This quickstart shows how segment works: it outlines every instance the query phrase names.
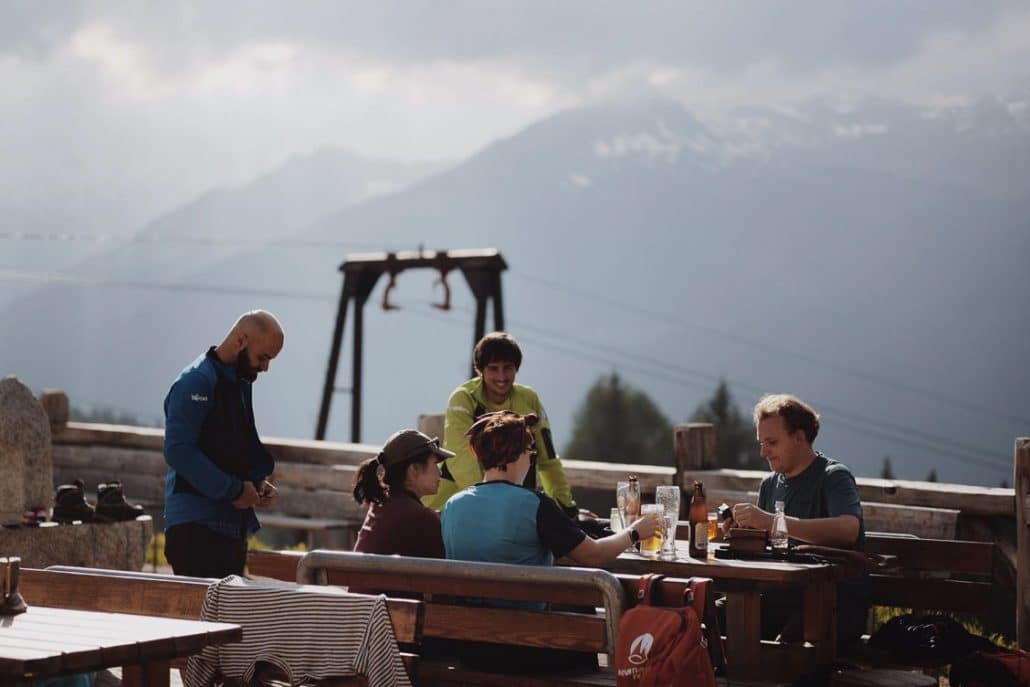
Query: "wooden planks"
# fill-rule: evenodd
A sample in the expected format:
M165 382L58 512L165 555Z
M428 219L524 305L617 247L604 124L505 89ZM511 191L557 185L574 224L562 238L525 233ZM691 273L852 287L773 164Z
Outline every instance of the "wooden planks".
M594 652L599 653L608 651L604 618L575 613L543 612L527 610L491 608L428 603L425 610L425 623L423 627L423 636L469 641L479 641L502 644Z
M118 665L137 665L147 672L154 663L161 668L166 682L169 659L195 654L207 646L240 640L243 632L238 625L44 607L32 606L23 614L6 619L0 628L0 680L6 682L18 679L97 670Z
M857 481L863 501L897 505L956 510L968 515L1015 517L1014 490L963 485L859 477ZM642 491L650 494L658 484L675 484L677 479L676 469L667 466L576 460L562 460L574 489L613 492L615 482L632 473L640 476ZM53 446L88 446L118 448L160 453L163 449L163 431L158 429L72 422L54 432ZM277 438L263 438L273 456L283 463L331 466L353 466L376 454L379 447L374 445ZM684 480L702 479L708 492L745 494L755 491L766 471L724 470L690 470L681 475ZM341 486L337 477L324 473L336 487ZM627 461L641 458L637 456L626 456Z
M982 617L991 607L992 584L985 582L981 582L946 579L897 577L874 574L870 576L872 590L873 605L934 610L942 610L971 613Z
M293 551L249 550L247 557L247 570L250 575L293 582L297 579L297 565L305 552Z
M201 580L153 574L104 571L85 569L81 572L21 569L21 591L30 607L72 608L82 610L195 620L199 619L204 598L208 587L215 580ZM399 642L415 642L418 635L421 618L420 602L406 599L387 599L387 607ZM292 573L287 580L295 581L295 562Z
M1017 547L1017 560L1022 561L1022 565L1017 565L1017 619L1016 623L1017 633L1017 645L1024 650L1030 650L1030 566L1026 565L1030 557L1030 438L1022 437L1015 441L1014 475L1013 479L1015 498L1019 501L1016 509Z
M908 571L924 571L947 572L989 576L993 574L993 558L995 554L995 543L982 542L893 537L871 534L866 536L866 552L870 554L883 554L897 557L896 565Z
M596 606L603 604L603 600L599 592L571 586L543 585L529 581L521 584L507 581L501 586L490 580L459 579L441 575L418 575L394 574L387 571L366 572L333 570L326 570L327 583L362 590L425 594L461 597L477 596L518 601L537 601L571 605Z
M605 568L614 572L638 574L658 573L676 577L711 577L717 584L728 581L734 581L747 583L800 586L816 581L833 579L833 566L764 561L709 558L701 561L687 557L687 542L677 540L678 559L674 561L649 559L634 553L624 553Z
M1015 516L1014 489L994 488L956 484L857 477L856 480L863 503L867 502L911 506L957 510L969 515L988 516ZM746 493L757 491L760 482L769 472L750 470L721 469L717 470L696 470L685 473L684 480L700 479L704 482L706 491ZM595 479L602 479L599 474Z

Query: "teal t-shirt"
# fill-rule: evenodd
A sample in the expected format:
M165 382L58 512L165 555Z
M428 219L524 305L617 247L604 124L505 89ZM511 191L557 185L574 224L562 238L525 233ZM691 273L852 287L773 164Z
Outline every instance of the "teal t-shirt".
M861 502L855 478L847 466L817 453L811 465L800 474L790 479L779 473L774 473L763 479L759 490L758 507L768 512L775 512L775 501L784 501L784 511L787 516L803 519L827 518L842 515L852 515L858 519L860 525L858 537L854 546L849 547L860 551L864 550L865 533Z
M553 565L555 558L561 558L581 543L586 534L546 495L502 480L476 484L452 496L441 511L441 523L447 559L543 566Z

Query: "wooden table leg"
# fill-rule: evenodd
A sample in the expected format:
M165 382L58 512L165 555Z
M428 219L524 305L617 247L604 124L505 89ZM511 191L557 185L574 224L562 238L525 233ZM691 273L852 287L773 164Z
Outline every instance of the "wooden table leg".
M803 624L804 640L815 646L817 665L829 665L836 659L837 631L837 586L834 582L822 581L811 583L805 587L803 605Z
M123 687L169 687L170 679L169 673L170 665L168 660L154 660L139 665L123 666L122 670L123 678Z
M726 595L726 644L727 672L730 680L755 680L761 676L762 670L760 659L761 645L761 594L756 591L732 591Z

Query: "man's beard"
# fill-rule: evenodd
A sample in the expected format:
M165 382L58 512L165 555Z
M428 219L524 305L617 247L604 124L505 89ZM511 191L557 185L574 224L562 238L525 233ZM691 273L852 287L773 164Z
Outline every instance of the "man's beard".
M245 347L238 353L236 363L236 370L240 378L251 383L255 382L259 372L258 368L251 365L249 360L248 349Z

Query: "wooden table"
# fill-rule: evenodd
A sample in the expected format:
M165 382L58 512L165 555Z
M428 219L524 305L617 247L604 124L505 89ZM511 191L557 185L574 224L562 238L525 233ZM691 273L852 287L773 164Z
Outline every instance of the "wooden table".
M768 679L773 668L793 677L810 666L813 651L815 665L831 664L836 654L837 583L843 576L841 566L826 564L807 564L713 558L713 550L724 545L711 543L708 560L691 559L687 556L688 544L684 541L677 541L677 561L649 559L634 553L624 553L613 563L604 567L614 572L639 574L658 573L673 577L708 577L714 579L717 590L726 593L726 654L733 679L753 680L763 677ZM761 641L761 594L791 589L803 591L803 639L812 647L777 647Z
M238 625L125 614L70 610L32 605L27 612L16 616L0 617L0 684L29 684L36 678L95 671L118 666L123 666L123 684L128 686L168 687L170 660L198 653L207 646L236 642L242 640L242 629Z

